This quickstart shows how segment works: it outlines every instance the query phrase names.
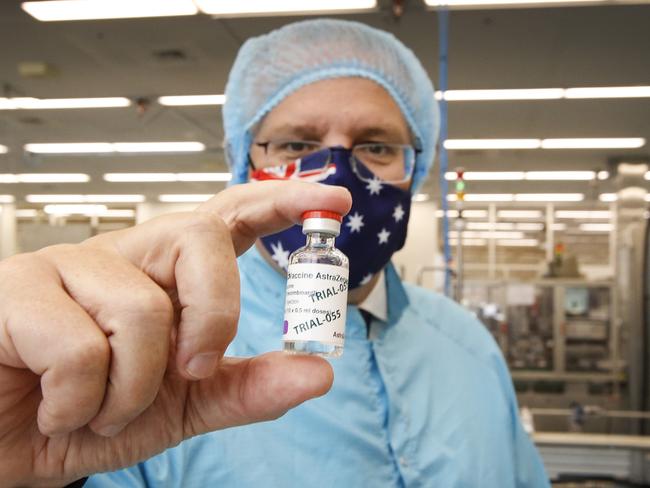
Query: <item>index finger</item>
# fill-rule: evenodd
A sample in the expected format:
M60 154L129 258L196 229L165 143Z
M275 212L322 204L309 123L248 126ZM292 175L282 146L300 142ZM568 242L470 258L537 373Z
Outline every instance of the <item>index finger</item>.
M200 206L199 210L217 214L229 227L236 254L240 255L248 249L258 237L277 232L300 222L301 214L308 210L329 210L345 215L351 209L352 199L348 190L343 187L299 181L263 181L233 186L221 192Z

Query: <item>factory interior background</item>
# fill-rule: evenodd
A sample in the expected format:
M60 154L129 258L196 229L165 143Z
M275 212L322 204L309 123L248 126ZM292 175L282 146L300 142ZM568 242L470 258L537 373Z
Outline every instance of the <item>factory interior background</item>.
M476 314L501 347L512 375L524 424L541 452L547 470L555 486L650 486L650 334L647 284L649 276L647 227L650 177L650 5L644 1L495 2L449 2L447 89L435 95L447 105L446 171L441 172L439 158L427 182L414 197L407 244L394 260L402 279L449 295ZM127 227L164 213L192 208L226 187L231 175L224 159L221 108L227 75L238 49L246 39L300 18L328 15L356 20L391 32L416 52L437 88L440 77L439 5L432 0L372 1L349 12L211 14L209 9L190 15L145 18L42 21L22 7L20 1L0 1L0 256L6 257Z

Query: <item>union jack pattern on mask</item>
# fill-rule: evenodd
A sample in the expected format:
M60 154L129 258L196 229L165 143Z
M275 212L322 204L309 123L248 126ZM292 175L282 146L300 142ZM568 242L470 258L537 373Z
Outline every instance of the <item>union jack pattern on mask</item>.
M344 217L340 235L336 240L336 246L349 258L350 264L349 284L351 289L364 285L389 262L392 255L404 245L410 211L411 193L384 182L359 162L355 164L356 172L351 165L351 151L340 146L319 151L288 165L269 167L253 171L251 180L255 181L291 179L298 179L345 187L351 192L353 201L351 211ZM289 262L289 255L306 243L300 226L295 226L278 233L261 238L262 243L278 266L286 270Z

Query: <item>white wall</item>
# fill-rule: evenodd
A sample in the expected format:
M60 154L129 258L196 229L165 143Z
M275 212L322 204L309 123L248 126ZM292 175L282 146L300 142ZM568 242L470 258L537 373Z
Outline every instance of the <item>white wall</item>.
M6 204L4 205L0 205L0 259L1 259L11 256L16 253L16 230L15 207L13 204Z
M411 213L408 229L407 239L404 248L394 255L393 262L404 280L411 283L416 283L418 274L423 266L440 266L442 261L437 250L438 222L435 214L437 206L432 202L412 202ZM428 272L423 275L422 285L434 289L434 273Z

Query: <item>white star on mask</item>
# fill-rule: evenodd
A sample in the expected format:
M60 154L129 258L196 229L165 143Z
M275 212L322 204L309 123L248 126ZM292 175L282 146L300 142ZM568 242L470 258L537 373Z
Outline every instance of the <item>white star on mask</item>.
M393 214L393 218L394 218L396 222L400 222L404 216L405 212L401 204L398 204L395 208Z
M363 220L363 216L357 212L353 213L355 214L349 216L346 224L350 229L350 233L359 232L364 225Z
M363 278L360 283L361 286L365 285L371 281L373 275L371 273L367 273Z
M388 239L391 233L384 228L383 227L381 232L377 234L379 240L379 244L384 244L388 242Z
M382 182L377 177L373 177L373 179L368 181L367 184L366 189L368 189L370 193L370 195L379 194L382 188Z
M281 241L276 244L271 244L271 248L273 253L271 257L281 268L286 269L289 263L289 254L290 254L288 250L284 250Z

